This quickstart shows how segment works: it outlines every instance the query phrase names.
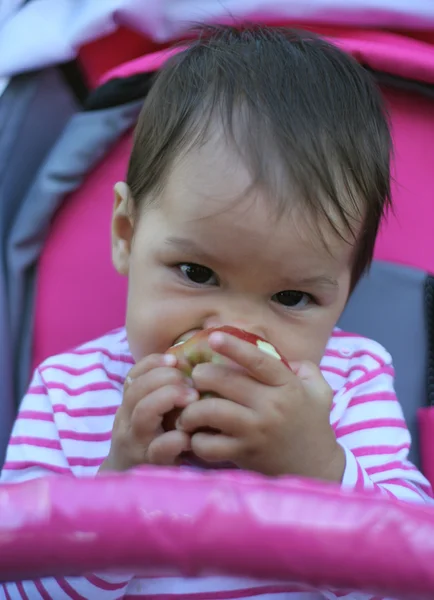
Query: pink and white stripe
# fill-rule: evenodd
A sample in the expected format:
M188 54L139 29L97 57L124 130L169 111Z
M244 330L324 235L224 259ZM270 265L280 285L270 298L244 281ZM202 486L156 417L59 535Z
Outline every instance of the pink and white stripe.
M5 482L18 482L50 474L71 473L78 477L95 475L109 449L114 416L122 398L123 382L133 363L124 332L122 328L72 351L45 361L35 373L14 427L1 480ZM345 449L347 460L342 486L362 490L367 489L401 500L432 503L432 492L427 481L407 459L410 445L410 436L394 391L394 373L390 356L378 343L336 329L329 342L321 364L323 374L335 393L330 420L338 440ZM116 600L121 598L151 600L222 600L255 598L259 600L317 600L322 599L383 600L362 594L329 591L317 592L276 582L262 582L230 577L206 577L195 579L177 577L94 574L86 577L49 579L0 584L0 598L26 600L76 600L87 599Z

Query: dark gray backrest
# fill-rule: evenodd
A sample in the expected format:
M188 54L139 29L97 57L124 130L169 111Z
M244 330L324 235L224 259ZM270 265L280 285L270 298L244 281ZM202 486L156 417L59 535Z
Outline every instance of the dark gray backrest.
M19 305L14 297L10 302L10 284L15 282L16 274L11 271L10 253L8 249L11 233L16 226L16 221L22 210L26 195L42 163L70 118L79 108L75 96L58 70L54 68L23 74L11 79L0 99L0 320L0 375L2 383L0 398L0 466L3 461L5 451L16 409L16 368L26 367L28 376L29 363L16 358L20 343L21 325L25 318L25 312L33 313L33 294L27 296L24 302ZM41 210L39 199L33 197L26 214L28 221L33 222L33 214ZM31 328L27 327L24 334L30 338ZM16 254L25 252L25 248L21 245Z
M396 371L396 391L403 408L413 441L410 457L412 461L419 465L419 440L417 424L417 409L426 405L426 380L428 353L428 340L424 301L424 287L427 274L420 270L383 262L374 262L370 273L362 279L353 294L338 324L342 329L360 334L373 339L380 343L391 353Z

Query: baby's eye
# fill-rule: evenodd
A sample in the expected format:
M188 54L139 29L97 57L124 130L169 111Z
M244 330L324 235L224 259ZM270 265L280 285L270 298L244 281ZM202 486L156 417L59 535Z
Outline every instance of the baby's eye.
M178 265L178 267L182 274L189 280L197 284L206 285L217 285L218 283L217 278L214 272L210 269L204 266L198 264L190 263L185 263Z
M273 301L274 301L286 307L296 309L302 309L310 302L312 298L307 294L303 292L295 290L286 290L276 294L272 297Z

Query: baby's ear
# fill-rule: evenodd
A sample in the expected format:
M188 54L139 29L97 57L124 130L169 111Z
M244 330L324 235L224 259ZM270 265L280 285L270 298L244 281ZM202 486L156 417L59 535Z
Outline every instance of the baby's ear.
M118 182L114 187L114 206L113 210L111 231L112 243L112 259L115 269L122 275L127 275L129 270L129 260L134 226L132 201L130 191L126 183L122 182Z

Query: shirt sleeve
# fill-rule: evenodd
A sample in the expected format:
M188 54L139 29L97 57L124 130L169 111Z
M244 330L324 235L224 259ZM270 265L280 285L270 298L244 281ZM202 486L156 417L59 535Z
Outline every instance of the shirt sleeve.
M430 484L422 474L408 459L411 439L402 410L394 391L394 371L390 358L381 365L365 373L353 382L348 382L335 399L336 405L341 404L340 410L341 416L337 422L333 424L337 440L343 448L346 456L346 466L341 486L361 491L371 490L396 499L428 503L434 502Z
M335 397L334 408L340 417L332 421L336 436L345 453L346 465L342 481L342 487L359 491L370 490L397 500L424 503L434 503L432 491L430 484L417 468L408 459L411 439L402 410L394 389L394 371L390 356L384 352L386 356L384 361L379 361L375 368L368 369L354 381L348 381ZM392 599L353 591L323 590L323 597L328 600L390 600Z
M52 402L41 372L36 370L27 393L23 400L15 423L7 450L6 459L0 479L0 483L17 483L36 478L62 474L72 474L67 457L62 447L62 443L56 423ZM132 577L127 575L111 575L103 574L94 574L84 577L47 578L30 581L0 583L0 600L30 598L34 600L45 600L61 598L90 598L97 597L103 600L114 600L122 597Z

